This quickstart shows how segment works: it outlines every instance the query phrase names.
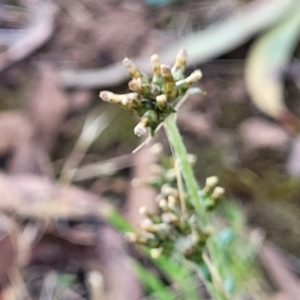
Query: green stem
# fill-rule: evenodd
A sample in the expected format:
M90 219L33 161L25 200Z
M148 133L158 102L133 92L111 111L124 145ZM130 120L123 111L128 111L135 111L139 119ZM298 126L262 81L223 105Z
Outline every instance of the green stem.
M178 160L181 171L187 190L189 196L192 204L196 211L200 225L205 226L209 224L209 218L204 206L204 203L200 188L195 178L194 173L188 160L188 154L178 129L174 115L172 115L164 121L164 127L166 131L168 138L170 144L172 148L176 159ZM223 290L219 289L213 285L210 290L211 293L217 297L214 299L226 300L228 299ZM213 244L208 247L208 253L213 248Z
M199 221L204 224L206 219L206 214L203 202L199 193L200 189L196 180L190 163L188 159L188 154L175 121L174 115L169 116L164 122L164 127L166 131L168 138L170 144L174 151L175 156L178 161L187 190L189 196L192 204L201 220Z

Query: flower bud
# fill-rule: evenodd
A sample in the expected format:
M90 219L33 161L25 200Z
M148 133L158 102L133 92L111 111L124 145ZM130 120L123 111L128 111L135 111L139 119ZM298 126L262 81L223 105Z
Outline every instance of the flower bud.
M157 236L152 233L148 232L143 232L140 237L138 241L139 243L143 244L152 248L156 248L160 246L161 241L159 240Z
M139 214L144 215L142 216L147 216L149 213L148 209L144 206L143 206L139 208Z
M116 94L108 91L101 91L99 95L100 97L103 101L112 103L117 104L125 108L130 109L136 109L140 106L139 97L137 93L120 94Z
M162 210L163 211L168 211L169 209L168 204L166 199L161 199L159 202L159 206Z
M162 95L158 95L156 98L157 107L161 110L162 110L166 107L167 101L167 96L165 94L160 94Z
M165 223L162 223L158 224L154 224L152 228L153 230L152 232L160 238L161 240L170 239L172 234L172 228L169 224Z
M153 259L156 259L160 257L163 251L163 247L159 247L161 248L156 248L152 249L151 248L150 255Z
M179 221L179 217L172 212L164 212L161 216L163 222L169 224L169 223L174 224L178 224L180 220Z
M154 225L151 219L147 218L143 220L142 221L140 224L140 228L147 231L152 232L153 232L154 228L153 225Z
M200 70L196 70L192 72L190 76L188 76L185 80L184 78L185 82L186 82L190 84L192 84L198 81L202 78L202 72Z
M146 220L149 219L152 223L153 224L161 223L161 219L159 215L156 214L149 211L148 210L145 206L144 206L140 208L139 211L140 214L146 217ZM149 221L146 221L147 222L149 223Z
M176 197L173 196L175 195L169 195L168 198L168 206L170 211L177 213L178 211L178 202Z
M212 199L217 200L221 198L224 194L225 193L225 189L222 187L217 186L213 191L212 195L211 196Z
M150 61L151 59L151 64L153 76L152 79L152 83L160 87L162 86L162 77L160 73L160 68L161 66L159 58L157 54L153 54L155 55L152 55Z
M188 162L192 165L194 165L197 160L197 156L193 154L188 154L187 159L188 157Z
M123 65L126 69L132 78L136 79L140 77L142 77L142 73L141 73L130 59L126 57L126 58L123 59L122 63Z
M146 126L142 123L141 122L137 124L134 129L134 134L138 136L139 137L140 137L146 134L147 130L146 131Z
M164 184L161 189L161 192L162 194L167 196L172 195L177 198L178 198L179 194L177 189L170 186L171 185L165 184Z
M207 194L208 193L209 193L215 188L219 181L219 180L217 176L212 176L207 178L206 179L206 183L204 189L203 187L203 192Z
M150 127L151 131L154 131L157 125L158 117L157 113L153 110L147 110L141 118L140 122L138 123L134 129L134 133L138 136L141 136L145 134L146 132L146 127ZM150 132L153 133L155 132Z
M176 82L176 85L181 94L185 93L188 88L194 83L201 79L202 75L202 72L199 70L195 70L191 75L184 79L180 80Z
M124 234L124 238L128 241L134 243L138 241L138 237L136 233L132 232L127 232Z
M151 147L150 151L158 158L162 158L164 156L164 152L163 147L161 143L156 143Z
M152 173L156 175L159 175L163 173L164 171L163 167L161 165L157 164L151 164L150 167L151 174Z
M142 79L140 77L136 79L133 79L128 83L129 89L133 91L134 92L138 93L147 98L148 97L151 95L151 88L149 84L142 83Z
M128 85L129 89L133 91L134 92L138 92L136 93L140 92L141 86L142 86L141 79L142 78L138 78L136 79L132 79L132 80L128 82Z
M142 182L140 178L133 178L131 181L131 186L134 188L141 186Z
M173 182L176 178L176 171L173 169L171 169L167 171L165 175L166 176L166 180L169 182Z
M177 55L176 58L175 62L171 70L172 73L175 81L176 81L180 80L184 78L184 73L186 65L187 59L187 54L186 50L182 49L181 49Z
M175 82L172 75L170 67L166 65L161 65L161 74L163 78L163 84L162 89L163 93L167 96L168 100L173 100L176 98L177 94L177 88L175 84Z

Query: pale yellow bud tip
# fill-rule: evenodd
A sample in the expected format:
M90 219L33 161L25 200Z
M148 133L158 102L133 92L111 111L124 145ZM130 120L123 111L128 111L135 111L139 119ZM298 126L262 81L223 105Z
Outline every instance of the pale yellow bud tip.
M158 155L163 155L163 147L161 143L156 143L151 147L150 151L155 155L160 156Z
M111 97L110 98L110 93L112 92L106 91L101 91L99 95L100 98L104 101L109 102Z
M157 54L153 54L150 59L151 63L154 64L160 64L159 56Z
M178 58L185 59L186 61L187 57L187 51L185 49L181 49L178 53L177 56Z
M188 154L188 160L190 164L194 164L197 160L197 156L193 154Z
M146 134L147 131L144 125L145 124L139 123L135 126L134 130L135 136L136 134L139 138L140 137Z
M133 178L131 181L131 186L134 188L139 187L141 184L142 183L140 179L138 178Z
M144 216L147 215L148 210L147 209L145 206L143 206L139 208L139 214L144 215Z
M160 94L162 95L158 95L156 98L156 101L161 104L165 104L167 101L167 96L164 94Z
M153 229L153 222L148 218L147 218L143 220L140 225L140 228L147 231L152 231Z
M156 259L160 257L163 251L163 248L161 247L159 248L155 248L150 250L150 254L153 259Z
M202 72L199 70L195 70L190 76L192 81L195 82L201 79L202 77Z
M127 241L132 242L133 242L133 243L138 241L138 238L136 234L132 232L128 232L124 234L124 237Z
M211 197L214 199L218 199L224 195L225 191L226 190L222 187L216 187L213 192Z
M130 81L129 81L128 85L130 90L134 91L136 92L140 90L142 86L142 83L140 78L136 78L138 79L134 79Z
M133 64L131 60L127 57L123 59L122 62L123 66L126 68L131 67Z
M218 184L219 180L217 176L210 176L212 177L208 177L206 180L206 184L205 186L209 188L213 188Z
M164 64L162 65L161 66L161 72L162 76L169 75L171 73L171 69L170 66Z
M165 199L161 199L159 202L159 206L161 209L165 209L168 208L167 200Z

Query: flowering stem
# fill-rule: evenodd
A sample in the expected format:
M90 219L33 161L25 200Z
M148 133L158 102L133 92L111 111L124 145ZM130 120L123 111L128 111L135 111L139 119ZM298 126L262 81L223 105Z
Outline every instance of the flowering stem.
M178 161L187 190L188 194L195 209L200 219L200 222L204 223L207 218L203 201L200 192L199 194L200 189L198 183L197 183L190 163L188 159L188 154L185 146L182 139L176 123L174 115L170 115L164 122L164 127L168 137L169 142L174 151L175 157Z
M196 180L190 163L188 159L188 154L177 126L175 117L171 114L164 122L164 127L168 137L169 142L173 150L175 157L179 164L183 178L184 179L188 194L195 209L197 214L200 225L205 226L209 224L208 215L206 212L204 205L204 201L202 197L200 188ZM214 276L218 278L218 284L213 284L211 287L207 286L210 292L214 299L227 300L229 299L223 286L218 273L215 269ZM213 246L213 240L208 245L208 253Z

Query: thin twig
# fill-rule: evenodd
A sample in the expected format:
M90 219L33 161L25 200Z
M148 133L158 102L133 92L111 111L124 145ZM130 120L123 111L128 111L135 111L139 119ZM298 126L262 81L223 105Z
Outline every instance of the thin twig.
M116 114L115 110L114 112L106 110L96 117L88 116L86 120L81 133L71 153L67 159L62 169L61 174L59 180L65 183L70 183L75 176L78 168L77 167L80 163L91 145L111 122Z

